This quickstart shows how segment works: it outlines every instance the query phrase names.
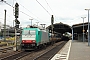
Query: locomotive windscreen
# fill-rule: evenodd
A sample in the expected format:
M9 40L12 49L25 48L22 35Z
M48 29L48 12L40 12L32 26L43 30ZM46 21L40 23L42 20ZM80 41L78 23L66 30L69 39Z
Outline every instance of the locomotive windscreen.
M23 35L35 35L35 30L24 30L23 33Z
M36 31L34 30L23 30L22 36L22 40L35 40L36 36Z

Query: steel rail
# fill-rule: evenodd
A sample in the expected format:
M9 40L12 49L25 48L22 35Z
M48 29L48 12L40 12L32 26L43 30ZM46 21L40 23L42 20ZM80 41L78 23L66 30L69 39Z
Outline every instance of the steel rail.
M46 52L40 55L33 59L34 60L38 60L42 59L40 60L46 59L44 60L49 60L61 49L66 43L66 41L65 41L61 43L54 48L50 50L49 50Z

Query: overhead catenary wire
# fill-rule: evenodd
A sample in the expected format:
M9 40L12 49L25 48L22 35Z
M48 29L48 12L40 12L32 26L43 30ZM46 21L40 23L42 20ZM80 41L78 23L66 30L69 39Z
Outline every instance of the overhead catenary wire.
M43 19L41 19L34 14L29 10L21 4L19 2L20 5L28 11L39 19L41 20ZM24 13L24 14L30 16L28 14ZM34 20L35 18L38 22L39 20L38 21L35 17ZM32 16L32 18L33 18L33 17Z
M42 22L42 20L40 19L38 20L34 18L26 13L22 11L19 11L22 13L34 19L40 22ZM12 6L14 5L14 1L16 0L13 0L13 5L10 4L6 2L5 3L13 8L13 11L15 14L14 9L16 7ZM30 12L28 9L23 6L24 8ZM45 11L47 11L49 15L51 15L47 10ZM21 3L20 5L22 6ZM43 8L45 9L44 6ZM40 20L41 21L39 21L39 20Z
M19 11L22 13L32 18L34 17L31 17L31 16L27 14L22 11Z
M14 14L14 8L16 8L12 5L11 5L5 1L2 1L13 8L13 16ZM19 11L22 13L34 19L34 18L22 11ZM14 4L14 0L13 0L13 4ZM23 7L26 9L24 6ZM28 11L30 12L29 9ZM36 20L38 21L37 18Z
M30 12L30 13L33 14L34 16L37 17L39 20L36 19L36 18L32 17L24 12L22 11L20 11L22 13L34 19L34 20L37 20L38 22L43 22L41 21L42 19L39 18L39 17L36 16L34 13L33 13L20 3L19 3L21 7L22 6L25 9ZM15 0L17 2L17 0ZM39 21L40 20L40 21Z
M19 3L21 6L31 13L38 18L38 17L25 7L21 4Z
M47 1L45 0L45 1L52 12L53 13L52 16L54 13Z
M31 16L27 14L22 11L19 11L22 13L28 16L29 17L30 17L35 20L39 22L43 22L44 21L39 21Z
M14 7L5 1L0 1L3 2L10 6L14 8Z
M30 12L30 10L27 9L26 7L25 7L23 5L19 3L20 5L39 19L38 21L36 18L34 18L24 12L20 11L22 13L34 19L34 20L37 20L38 22L43 22L41 21L42 19L38 18L35 14L32 13L32 12ZM51 14L37 1L45 10L51 16ZM40 21L39 20L40 20Z
M14 8L14 7L5 1L2 1L5 3ZM27 14L21 11L19 11L26 15L30 17L32 17Z
M40 2L36 0L43 8L47 13L51 16L51 15L43 6Z
M47 1L45 0L45 1L49 7L53 14L52 15L54 14L55 15L53 11ZM55 19L55 21L56 21L56 20Z
M22 11L20 11L22 13L40 22L39 20L43 20L39 18L34 14L32 12L30 12L30 10L29 10L21 4L19 3L24 8L38 18L39 20L36 19L36 18L34 18ZM37 1L44 8L49 15L52 15ZM13 0L13 4L14 4L14 0ZM17 2L17 0L15 0ZM13 8L15 8L13 7ZM41 22L42 22L42 21Z
M38 22L38 20L27 14L22 11L19 11L22 13L32 18L33 19L37 20Z

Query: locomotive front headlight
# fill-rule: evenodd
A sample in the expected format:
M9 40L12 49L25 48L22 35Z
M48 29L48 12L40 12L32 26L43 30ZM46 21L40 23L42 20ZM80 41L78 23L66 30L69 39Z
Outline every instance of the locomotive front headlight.
M26 41L21 41L24 42Z
M37 41L33 40L33 44L34 43Z

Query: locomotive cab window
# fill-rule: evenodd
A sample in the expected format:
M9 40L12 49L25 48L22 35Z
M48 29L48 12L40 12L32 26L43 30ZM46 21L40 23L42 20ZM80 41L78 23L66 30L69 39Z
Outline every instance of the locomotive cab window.
M35 31L33 30L24 30L23 33L25 35L35 35Z

